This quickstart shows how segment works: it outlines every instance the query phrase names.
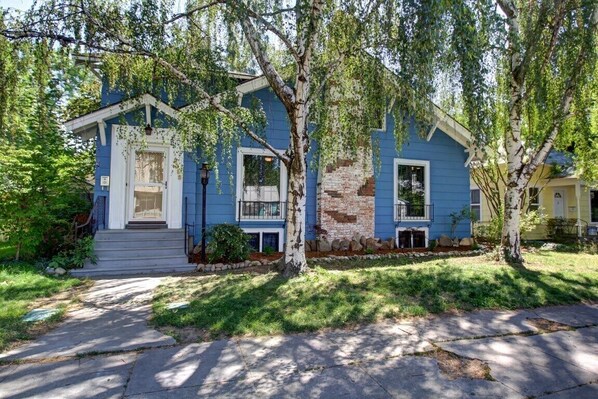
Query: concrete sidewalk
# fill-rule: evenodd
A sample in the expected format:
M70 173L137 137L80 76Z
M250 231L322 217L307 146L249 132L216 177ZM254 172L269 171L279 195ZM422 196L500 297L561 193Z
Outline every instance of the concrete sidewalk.
M87 344L74 336L70 344L57 345L46 337L20 351L11 351L10 358L27 359L27 363L0 366L0 398L82 398L175 398L200 397L221 398L306 397L387 398L513 398L536 397L581 399L598 397L598 305L579 305L507 312L483 311L404 322L387 322L322 333L234 339L178 346L168 337L148 328L140 309L148 311L143 289L150 290L157 282L139 280L122 292L125 299L109 295L100 301L108 311L132 313L122 326L120 336L116 325L101 329L101 323L96 323L96 338L89 334ZM441 350L447 351L466 359L480 359L489 369L489 375L476 379L457 377L442 371L434 354ZM88 353L97 339L102 347L125 352L64 359L82 349ZM562 331L544 332L534 326L533 319L548 319L570 327ZM77 334L76 323L70 320L49 334ZM97 288L86 298L91 298L100 296Z

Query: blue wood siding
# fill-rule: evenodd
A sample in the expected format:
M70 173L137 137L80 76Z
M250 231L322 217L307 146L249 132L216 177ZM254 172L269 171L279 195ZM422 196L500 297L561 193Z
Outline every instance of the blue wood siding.
M373 132L374 139L380 146L380 166L376 167L375 212L375 235L382 238L396 237L396 227L429 227L429 238L434 239L441 234L450 234L450 221L449 214L469 205L469 169L464 166L467 155L465 149L438 128L430 142L418 136L412 126L409 133L409 139L400 151L396 152L392 117L388 115L386 132ZM430 222L405 222L397 223L394 219L394 158L430 161L430 188L431 202L434 206L434 220ZM236 176L237 148L234 148L231 169L227 169L224 161L219 164L219 187L216 179L212 177L207 188L207 212L206 223L208 227L222 223L237 223L236 206ZM195 242L200 241L202 185L198 175L201 162L201 147L195 155L185 154L183 176L183 223L195 224ZM248 105L254 96L262 102L267 118L266 138L276 149L287 150L289 143L289 122L283 106L268 88L243 97L244 105ZM123 123L120 117L107 121L106 146L100 145L97 137L95 197L109 193L100 189L100 176L110 174L110 153L113 125ZM307 179L306 239L315 239L317 189L317 172L309 168ZM247 228L284 228L283 221L242 221L239 226ZM114 104L123 98L120 94L103 89L102 105ZM144 108L126 114L126 122L134 125L144 120ZM470 235L469 221L464 221L458 226L457 235L461 237ZM252 139L243 138L240 146L260 148ZM162 118L152 106L152 118ZM308 165L313 160L313 149L308 155ZM187 202L187 213L185 221L185 198Z
M438 128L429 142L419 136L413 124L409 128L409 137L400 152L396 151L395 139L393 134L394 120L388 115L386 132L376 132L374 138L378 140L380 147L380 165L376 175L375 204L375 233L377 237L384 238L395 237L396 227L429 227L429 239L436 239L442 234L450 234L451 223L449 214L456 211L460 211L464 206L469 206L469 167L464 167L467 157L464 148ZM434 206L434 220L430 222L422 222L414 221L397 223L394 219L394 162L395 158L418 160L425 160L430 162L430 201ZM456 233L459 237L470 236L470 221L463 221L458 227Z
M231 170L227 169L224 163L220 163L219 167L220 179L220 194L218 191L216 179L211 178L207 188L207 206L206 225L210 226L222 223L237 223L236 206L236 188L237 152L238 148L234 148L232 152L233 156ZM286 112L282 104L269 89L264 89L243 97L243 105L248 106L254 97L261 101L267 118L267 126L264 133L267 140L274 148L285 151L288 147L290 127ZM306 231L307 240L315 238L316 210L316 194L317 172L308 168L307 182ZM243 228L284 228L284 222L279 220L273 221L241 221L239 225ZM201 226L201 183L198 178L197 189L197 223ZM241 141L241 147L263 148L249 138L245 136ZM308 163L311 162L313 150L308 156ZM233 178L231 187L229 176L232 172Z

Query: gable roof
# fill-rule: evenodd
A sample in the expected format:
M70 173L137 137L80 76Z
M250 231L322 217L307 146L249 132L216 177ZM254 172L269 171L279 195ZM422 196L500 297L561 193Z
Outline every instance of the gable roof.
M431 139L435 129L439 128L452 138L454 140L467 149L471 147L472 137L471 132L464 126L451 116L440 108L436 104L432 103L432 109L434 114L435 126L428 135L428 140ZM257 78L238 85L236 90L242 95L248 94L269 87L269 84L265 76L261 76Z
M173 118L177 118L178 111L160 100L149 94L145 94L139 97L109 105L92 112L70 120L64 123L66 129L87 139L94 137L96 133L96 128L100 128L101 135L105 125L105 121L113 118L122 114L145 106L147 110L150 106L154 106L159 111Z
M146 106L147 123L151 125L149 107L153 106L159 111L173 118L178 119L178 113L188 107L182 107L178 110L149 94L145 94L140 97L109 105L87 114L65 122L65 127L86 139L94 137L98 127L100 131L100 142L105 145L105 121L132 110ZM431 139L436 129L439 128L468 151L469 156L465 166L469 164L475 154L475 150L471 148L472 136L470 131L451 116L436 105L432 103L435 122L428 135L427 140ZM239 97L269 87L268 81L265 76L251 78L236 87ZM249 79L249 74L243 77Z

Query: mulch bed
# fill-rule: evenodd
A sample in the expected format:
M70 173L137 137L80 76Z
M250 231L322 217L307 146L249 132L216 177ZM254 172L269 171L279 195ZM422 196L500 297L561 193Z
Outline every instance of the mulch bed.
M455 251L463 251L463 252L472 250L471 246L447 247L441 247L437 246L431 251L427 248L394 249L380 250L374 252L369 255L403 254L408 253L423 253L428 252L439 253L443 253ZM306 253L306 258L308 259L321 258L335 256L359 256L368 255L365 251L335 251L323 252L311 251ZM261 261L263 260L274 261L279 259L285 254L281 252L277 252L270 254L255 252L250 254L249 261ZM200 254L193 254L192 259L193 263L202 263ZM217 264L221 262L213 262Z

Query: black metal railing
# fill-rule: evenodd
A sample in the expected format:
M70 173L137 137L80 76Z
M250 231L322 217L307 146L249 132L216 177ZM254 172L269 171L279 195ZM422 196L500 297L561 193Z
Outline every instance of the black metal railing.
M88 217L86 221L83 224L75 223L74 229L74 233L75 239L88 235L94 236L98 229L106 229L106 196L100 196L96 198L96 199Z
M274 220L284 219L286 203L284 202L262 201L239 201L238 208L238 220L244 220L248 219L255 220L269 220L276 219Z
M190 249L189 242L190 238L194 238L195 232L195 223L188 223L188 197L184 197L184 202L184 252L186 256L189 256L191 248ZM193 245L193 242L190 244Z
M424 220L434 221L434 204L395 204L395 219L398 221Z

